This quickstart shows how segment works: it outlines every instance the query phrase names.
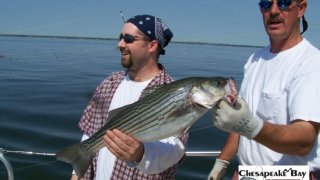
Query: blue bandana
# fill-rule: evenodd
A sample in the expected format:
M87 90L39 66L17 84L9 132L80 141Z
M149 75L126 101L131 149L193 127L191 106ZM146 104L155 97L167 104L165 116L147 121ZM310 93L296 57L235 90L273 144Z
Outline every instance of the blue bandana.
M161 50L160 54L165 54L165 50L163 48L167 46L173 36L173 34L169 28L164 24L160 18L149 15L138 15L132 17L125 22L129 22L133 24L151 40L155 40L160 44Z

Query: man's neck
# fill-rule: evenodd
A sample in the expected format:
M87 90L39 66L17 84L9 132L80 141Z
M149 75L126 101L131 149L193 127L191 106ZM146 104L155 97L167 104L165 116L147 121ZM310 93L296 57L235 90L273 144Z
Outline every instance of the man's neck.
M159 66L154 66L150 67L144 67L141 69L137 71L129 70L129 78L133 81L140 82L152 79L153 78L158 75L159 75L160 71L161 70L157 67Z
M270 44L271 46L270 51L273 53L278 53L289 49L295 46L300 43L303 39L303 38L299 33L298 35L292 36L288 38L284 39L271 39L270 37Z

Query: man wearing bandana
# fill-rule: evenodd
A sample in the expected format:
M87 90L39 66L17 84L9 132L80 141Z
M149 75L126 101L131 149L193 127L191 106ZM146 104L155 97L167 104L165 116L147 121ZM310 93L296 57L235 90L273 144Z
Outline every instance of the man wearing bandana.
M118 48L121 54L121 64L126 70L114 73L105 79L97 88L86 109L78 125L84 133L82 140L86 139L92 135L105 124L109 112L112 110L134 102L138 100L144 88L152 86L169 83L173 81L172 77L167 73L162 65L158 62L160 54L165 54L164 47L168 45L173 35L169 28L163 23L161 19L150 15L139 15L133 17L126 21L121 32L118 44ZM187 139L189 134L186 131L177 137L172 137L154 142L139 142L131 136L124 133L116 129L107 131L104 137L104 142L106 146L99 151L93 160L83 179L94 179L101 180L112 179L116 180L123 179L153 179L174 179L176 171L177 165L185 153ZM73 174L71 179L78 179L77 175Z

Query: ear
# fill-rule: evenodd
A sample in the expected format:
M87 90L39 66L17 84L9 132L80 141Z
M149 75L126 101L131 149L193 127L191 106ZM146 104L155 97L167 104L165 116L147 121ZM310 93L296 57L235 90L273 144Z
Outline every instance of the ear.
M305 13L307 8L307 1L305 0L301 0L299 6L299 14L298 15L300 19Z
M149 42L149 51L152 53L157 51L159 45L157 41L155 40L153 40Z

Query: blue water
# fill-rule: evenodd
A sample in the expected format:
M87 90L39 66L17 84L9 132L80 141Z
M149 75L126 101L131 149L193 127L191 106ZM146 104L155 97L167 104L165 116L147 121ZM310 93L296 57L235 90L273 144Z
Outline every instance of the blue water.
M0 147L9 150L55 153L63 148L79 141L81 133L77 125L83 111L97 85L112 72L120 70L120 54L116 47L118 41L110 40L76 39L19 37L0 36ZM194 76L219 76L234 77L240 87L243 66L248 56L257 48L249 47L195 44L171 43L167 48L166 55L160 57L160 62L166 66L167 70L176 79ZM49 156L21 155L13 153L5 153L5 157L10 160L14 171L15 179L69 179L71 171L71 165L56 161L54 157ZM224 144L227 134L212 126L210 114L207 114L192 126L187 150L220 150ZM176 179L205 179L210 171L215 159L214 157L187 157L179 167ZM0 162L0 179L6 179L7 175L4 166ZM237 163L235 158L226 175L230 178Z

